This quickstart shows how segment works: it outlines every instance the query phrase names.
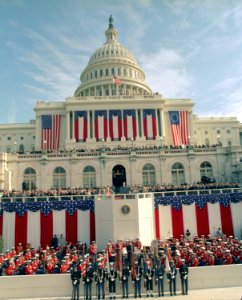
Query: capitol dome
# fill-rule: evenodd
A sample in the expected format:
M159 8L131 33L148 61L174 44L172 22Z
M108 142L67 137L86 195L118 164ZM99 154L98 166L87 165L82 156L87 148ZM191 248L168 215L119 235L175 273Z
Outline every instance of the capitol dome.
M81 82L75 92L75 97L90 96L106 96L129 95L148 95L152 94L150 87L145 82L145 75L132 53L126 48L121 45L117 40L118 32L113 25L113 19L110 15L109 22L109 27L106 31L106 41L103 46L96 50L90 58L87 66L81 74L80 78Z

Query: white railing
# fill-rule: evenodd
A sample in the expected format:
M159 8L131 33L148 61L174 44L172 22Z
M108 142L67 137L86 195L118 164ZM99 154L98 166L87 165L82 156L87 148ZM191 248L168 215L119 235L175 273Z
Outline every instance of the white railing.
M153 193L154 197L161 196L168 196L199 195L219 194L238 193L242 193L242 188L222 188L220 189L209 189L187 190L170 191L148 192L143 192L145 193L140 192L134 193L130 192L124 193L119 193L121 194L116 193L110 194L110 198L117 200L129 200L139 198L145 198L150 197ZM95 194L97 195L52 195L28 196L3 196L0 201L1 202L23 202L23 203L27 202L50 201L58 201L69 200L67 201L84 200L89 201L94 199L98 199L104 197L106 198L108 196L105 194L101 195Z

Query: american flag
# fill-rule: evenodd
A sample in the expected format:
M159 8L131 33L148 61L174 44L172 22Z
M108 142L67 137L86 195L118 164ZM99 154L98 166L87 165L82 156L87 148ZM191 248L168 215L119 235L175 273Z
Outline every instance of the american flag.
M117 77L113 75L113 81L115 85L119 85L118 86L122 84L122 81Z
M175 146L188 145L188 111L170 111L169 113L171 128L173 140L173 142Z
M41 149L44 150L56 150L59 148L60 138L60 124L61 116L59 115L42 115L42 132Z

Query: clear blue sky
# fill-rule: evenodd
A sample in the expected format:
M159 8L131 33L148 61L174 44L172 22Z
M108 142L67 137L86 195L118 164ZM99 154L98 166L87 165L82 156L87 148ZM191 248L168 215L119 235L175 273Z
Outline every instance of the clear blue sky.
M79 75L86 65L91 54L105 42L104 32L108 26L108 19L111 13L114 19L114 24L119 32L119 42L132 52L145 72L147 82L154 92L159 91L164 97L175 98L192 98L195 103L194 113L200 116L237 116L242 122L242 1L236 0L93 0L0 0L0 123L27 122L35 117L33 109L37 100L56 101L63 101L67 96L72 96L79 83Z

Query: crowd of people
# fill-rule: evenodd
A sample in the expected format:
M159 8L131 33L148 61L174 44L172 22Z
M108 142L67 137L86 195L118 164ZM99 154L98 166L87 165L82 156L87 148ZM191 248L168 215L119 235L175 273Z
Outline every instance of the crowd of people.
M129 240L119 240L115 242L109 240L105 249L100 249L94 240L90 245L80 242L76 244L65 242L63 235L58 237L55 235L50 246L43 248L34 249L30 244L24 245L20 243L15 247L0 254L0 275L4 275L8 276L19 275L49 274L70 273L73 285L74 299L78 299L79 287L81 279L84 283L85 295L86 299L91 299L91 295L92 291L91 286L93 282L97 284L98 299L103 298L105 293L104 282L108 283L110 298L116 298L116 282L120 282L124 298L129 297L128 282L130 279L134 285L134 297L141 297L141 279L145 284L145 292L148 297L152 297L154 290L154 284L157 284L157 292L159 296L164 295L164 278L167 278L169 285L169 291L171 295L176 294L176 274L179 270L182 286L182 294L188 293L187 285L188 283L188 267L238 264L242 264L242 242L232 236L226 237L219 228L215 236L210 235L191 238L189 230L177 239L171 237L165 240L154 240L151 245L144 246L139 239Z
M69 188L71 187L58 189L53 188L46 190L35 189L31 190L14 190L8 191L4 190L0 191L0 199L14 198L23 197L59 197L80 195L85 196L89 196L101 194L105 193L112 194L116 192L114 187L104 186L106 187L97 187L87 188L83 187ZM236 188L240 187L239 183L217 182L209 183L205 183L199 182L192 184L184 184L176 186L169 184L158 185L152 186L145 186L141 185L125 186L120 188L119 193L140 193L151 192L155 193L188 190L200 190L215 189Z

